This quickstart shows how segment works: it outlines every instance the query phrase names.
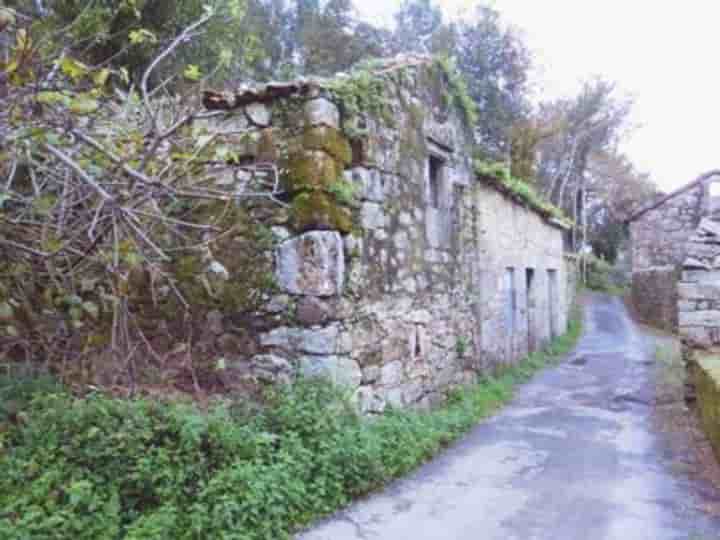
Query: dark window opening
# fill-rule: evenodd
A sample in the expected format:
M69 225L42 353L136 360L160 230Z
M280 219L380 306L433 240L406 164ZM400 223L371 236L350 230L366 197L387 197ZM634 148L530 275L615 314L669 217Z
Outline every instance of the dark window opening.
M442 175L444 163L442 159L434 156L430 156L429 161L429 187L430 205L434 208L440 208L440 192L442 179Z

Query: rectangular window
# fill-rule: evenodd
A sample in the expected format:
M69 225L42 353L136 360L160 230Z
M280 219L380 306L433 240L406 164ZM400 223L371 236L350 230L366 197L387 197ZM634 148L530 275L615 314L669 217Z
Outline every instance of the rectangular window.
M444 163L442 159L431 155L429 158L429 203L434 208L440 208L441 190L443 175L443 171Z

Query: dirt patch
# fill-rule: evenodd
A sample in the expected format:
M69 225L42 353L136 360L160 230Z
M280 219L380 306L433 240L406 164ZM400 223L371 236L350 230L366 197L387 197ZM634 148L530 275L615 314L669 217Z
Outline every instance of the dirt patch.
M668 449L666 456L673 471L686 480L698 497L699 505L703 510L715 516L720 516L720 463L716 460L709 442L700 426L697 410L684 400L685 372L680 353L679 343L672 337L657 338L658 346L656 353L657 365L653 372L656 391L656 405L653 410L653 419L657 426Z

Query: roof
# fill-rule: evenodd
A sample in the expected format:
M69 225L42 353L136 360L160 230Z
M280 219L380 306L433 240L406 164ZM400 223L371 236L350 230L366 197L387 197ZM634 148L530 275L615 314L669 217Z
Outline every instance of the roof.
M203 92L203 105L209 110L232 110L255 102L268 103L278 98L293 96L311 96L320 90L332 87L332 83L351 77L352 74L340 73L330 78L312 77L286 81L274 81L250 85L243 84L234 89L224 91L208 90ZM433 62L432 57L424 55L404 55L382 60L376 60L373 65L368 71L375 76L379 76L413 66L428 65Z
M626 221L628 223L632 222L636 220L646 213L657 208L672 199L700 185L714 176L718 176L720 179L720 170L715 169L701 175L687 184L667 194L662 196L654 201L643 206L629 217Z

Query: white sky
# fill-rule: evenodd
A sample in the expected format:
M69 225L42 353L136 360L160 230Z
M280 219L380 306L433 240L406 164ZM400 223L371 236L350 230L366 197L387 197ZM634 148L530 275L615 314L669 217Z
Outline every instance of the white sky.
M520 28L535 55L536 67L534 78L540 97L549 98L574 94L583 80L597 75L616 81L620 90L634 98L635 104L632 120L637 126L623 148L639 169L650 173L657 184L665 191L679 187L703 172L720 166L718 143L720 139L720 33L720 3L716 0L687 0L680 2L665 0L496 0L490 3L502 14L504 21ZM390 20L401 0L356 0L356 5L363 16L377 23ZM435 0L448 14L456 14L477 4L471 0Z

